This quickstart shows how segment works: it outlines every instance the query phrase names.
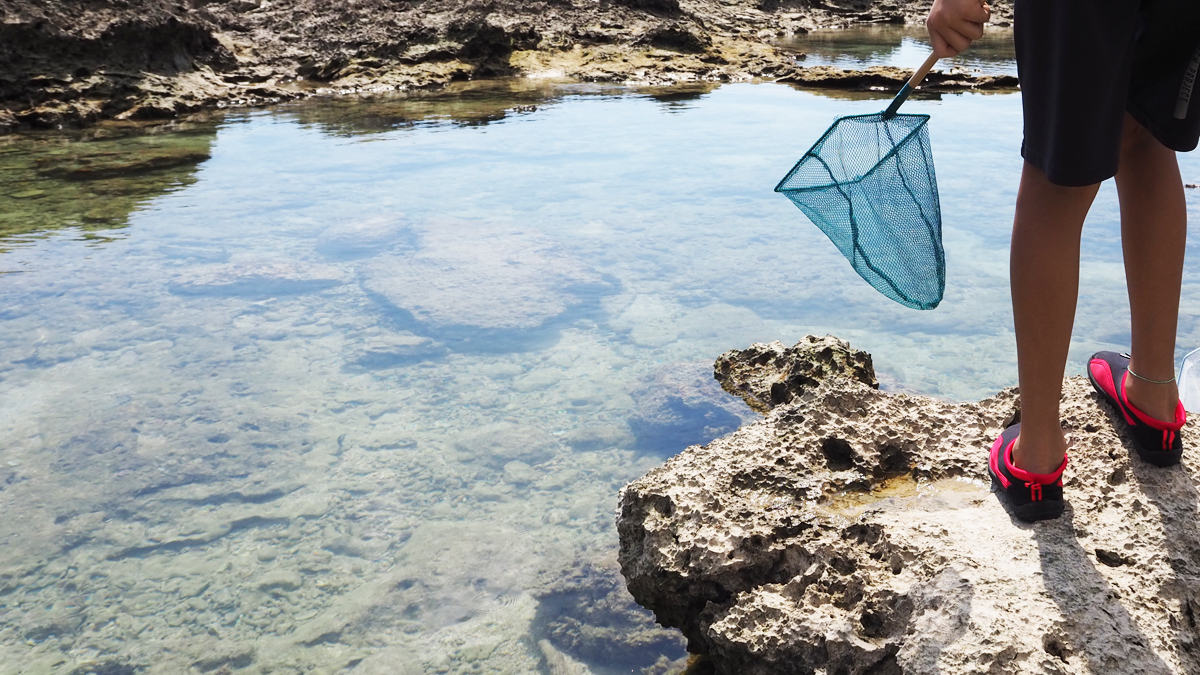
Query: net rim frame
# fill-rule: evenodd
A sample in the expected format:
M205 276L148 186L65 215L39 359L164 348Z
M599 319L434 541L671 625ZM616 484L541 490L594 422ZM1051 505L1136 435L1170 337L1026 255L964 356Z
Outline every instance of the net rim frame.
M838 117L834 122L818 140L814 142L776 186L773 191L778 193L801 192L811 190L826 189L837 184L850 184L860 182L873 173L883 163L897 153L899 148L909 141L913 136L926 126L930 119L930 114L895 114L890 119L899 118L920 119L920 123L901 139L893 144L892 148L872 166L870 170L851 181L834 181L831 173L831 182L825 185L793 188L785 188L784 184L798 171L803 163L810 157L820 159L814 151L831 135L844 120L881 117L883 112Z

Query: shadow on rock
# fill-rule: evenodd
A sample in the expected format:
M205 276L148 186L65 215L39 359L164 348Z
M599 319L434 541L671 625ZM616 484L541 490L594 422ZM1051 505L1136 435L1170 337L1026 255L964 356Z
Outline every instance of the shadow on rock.
M1070 475L1065 482L1069 508L1059 520L1027 526L1014 519L1016 525L1031 528L1038 543L1046 589L1060 608L1065 622L1044 636L1045 651L1066 664L1081 658L1090 672L1128 672L1132 663L1138 673L1200 672L1200 634L1196 626L1197 594L1194 561L1200 560L1200 534L1197 530L1198 498L1194 478L1186 467L1157 468L1140 460L1119 416L1090 389L1077 400L1063 403L1063 426L1074 439ZM1150 603L1143 602L1145 591L1130 589L1133 576L1150 582ZM1164 652L1178 659L1165 660Z
M1172 571L1170 578L1162 578L1158 597L1165 603L1170 627L1175 630L1175 641L1187 672L1200 672L1200 597L1195 578L1194 561L1200 560L1200 531L1196 528L1200 520L1200 497L1197 493L1195 459L1183 465L1163 469L1137 459L1132 439L1123 435L1122 439L1129 458L1131 471L1144 496L1158 511L1169 565ZM1131 561L1125 553L1096 550L1097 557L1104 565L1119 567ZM1109 482L1122 480L1123 476L1114 471Z
M1029 526L1014 519L1014 526L1031 528L1039 550L1043 582L1049 595L1059 607L1063 619L1048 627L1041 639L1047 657L1059 661L1064 669L1084 665L1089 673L1135 672L1147 675L1165 675L1177 672L1166 664L1154 650L1154 645L1122 603L1120 594L1100 573L1076 536L1073 510L1069 507L1059 519ZM1132 663L1137 663L1136 671L1127 669Z

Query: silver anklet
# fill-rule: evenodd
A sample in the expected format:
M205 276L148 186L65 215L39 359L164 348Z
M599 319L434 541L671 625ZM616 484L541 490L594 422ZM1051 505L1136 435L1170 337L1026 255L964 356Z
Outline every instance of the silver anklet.
M1134 377L1145 382L1155 384L1168 384L1176 381L1176 377L1173 376L1169 379L1160 381L1147 378L1139 375L1127 367L1127 372Z

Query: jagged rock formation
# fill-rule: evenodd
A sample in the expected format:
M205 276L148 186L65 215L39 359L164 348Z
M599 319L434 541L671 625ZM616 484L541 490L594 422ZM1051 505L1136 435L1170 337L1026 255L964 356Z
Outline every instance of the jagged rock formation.
M875 66L859 70L848 70L826 66L798 67L792 72L779 77L776 81L814 88L865 90L876 88L894 90L903 85L912 74L911 70L887 66ZM1017 88L1019 79L1010 75L983 76L970 74L957 69L946 71L933 71L922 81L921 90L927 92L948 92L969 90Z
M824 86L855 88L896 84L885 74L865 83L827 68L810 76L772 42L782 35L860 23L913 23L922 20L929 7L928 0L833 0L819 3L796 0L610 0L364 0L332 4L315 0L207 0L184 3L165 0L98 0L82 3L65 0L0 0L0 131L87 124L102 119L162 119L217 105L255 105L306 96L316 92L372 92L442 85L452 81L521 74L551 74L590 80L654 83L724 81L761 77L819 81ZM1011 25L1011 2L993 1L993 25ZM962 76L959 86L1010 86L973 78Z
M1031 525L1015 520L987 486L986 459L991 440L1020 412L1014 388L975 403L949 403L929 398L883 393L851 378L829 378L770 411L764 419L703 447L692 447L622 490L619 507L620 563L631 594L664 625L681 628L693 652L707 654L717 673L1189 673L1200 672L1200 537L1196 467L1200 466L1200 448L1186 436L1183 466L1164 470L1140 462L1114 428L1115 415L1080 377L1066 380L1063 399L1064 426L1075 439L1065 480L1069 506L1061 519ZM783 363L779 369L803 370L803 364Z
M754 410L765 413L780 404L789 402L826 379L835 378L848 378L878 389L878 383L874 371L871 355L864 351L851 349L849 343L832 336L818 337L809 335L789 349L777 340L768 344L756 343L744 350L730 350L720 356L714 366L714 377L728 393L740 397Z

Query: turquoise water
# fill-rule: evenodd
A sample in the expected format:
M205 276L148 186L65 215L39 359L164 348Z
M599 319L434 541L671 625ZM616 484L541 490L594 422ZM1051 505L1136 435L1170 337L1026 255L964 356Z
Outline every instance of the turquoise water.
M632 609L617 580L613 513L618 489L684 446L726 433L754 415L711 383L711 363L721 352L751 343L831 332L872 353L884 388L969 400L1016 383L1005 252L1020 161L1020 102L1017 94L960 95L908 102L906 111L928 113L942 200L948 266L946 299L932 313L906 310L869 289L817 229L772 187L835 116L879 110L883 100L844 100L770 84L662 91L518 82L467 86L452 95L311 103L196 122L179 134L111 132L0 140L0 223L9 230L0 264L0 530L0 673L217 673L549 673L554 658L572 659L596 673L677 671L683 645ZM1077 373L1092 350L1125 347L1128 335L1114 190L1104 187L1085 231L1082 289L1070 367ZM1188 262L1178 354L1200 345L1200 275ZM89 178L78 171L102 158L128 168ZM1183 157L1185 181L1200 179L1200 160ZM136 159L162 155L171 168L150 168ZM1190 190L1189 215L1200 217L1200 198Z

